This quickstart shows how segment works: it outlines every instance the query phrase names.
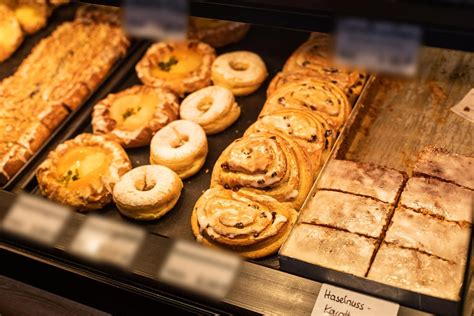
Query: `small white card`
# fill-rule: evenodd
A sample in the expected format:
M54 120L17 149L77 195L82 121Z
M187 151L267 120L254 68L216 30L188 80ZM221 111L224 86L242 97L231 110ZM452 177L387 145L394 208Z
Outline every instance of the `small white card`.
M21 194L18 197L1 223L1 229L13 234L47 245L53 245L71 214L72 210L68 208L37 197Z
M379 299L341 288L326 284L323 284L321 288L317 299L311 314L311 316L321 316L328 315L332 316L336 315L341 316L376 316L380 315L389 316L397 316L399 305L394 303Z
M466 95L458 104L451 108L451 111L473 123L474 123L474 89L473 87Z
M90 215L85 221L70 245L69 250L73 253L87 259L103 263L109 263L124 268L129 267L146 235L144 230L138 227L97 216Z
M234 255L210 249L205 248L199 245L181 241L177 241L171 250L161 270L158 274L158 278L162 281L167 282L175 286L200 293L200 294L220 299L225 297L232 286L239 267L241 263L241 259Z
M336 33L336 61L343 65L359 67L371 71L407 75L415 75L417 68L418 52L421 40L421 29L417 26L381 21L371 21L367 19L359 18L343 18L338 21Z

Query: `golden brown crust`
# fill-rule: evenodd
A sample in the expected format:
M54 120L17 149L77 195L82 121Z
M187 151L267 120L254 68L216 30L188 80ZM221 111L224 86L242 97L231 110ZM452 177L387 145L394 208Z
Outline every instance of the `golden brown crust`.
M306 152L311 162L314 177L316 177L322 164L327 158L333 145L335 140L336 132L328 123L323 113L317 113L305 110L293 109L284 109L265 115L260 116L258 121L256 122L247 129L244 135L245 136L258 132L270 132L275 131L280 132L295 140Z
M22 43L24 37L19 23L15 16L14 12L9 7L5 5L0 3L0 63L4 61L10 57Z
M119 142L125 147L135 147L144 146L150 144L152 138L155 133L169 123L178 118L179 100L173 93L164 89L137 85L115 94L110 94L104 99L95 105L92 117L92 125L94 133L99 134L107 134L111 136ZM117 121L111 116L111 108L117 100L126 96L142 96L149 95L156 97L156 101L154 113L151 120L144 121L142 125L137 129L131 130L124 130L117 126Z
M268 114L283 109L303 109L326 114L327 120L336 131L340 130L350 114L351 107L347 98L343 92L338 87L331 83L318 80L312 78L308 78L300 81L286 83L268 98L263 107L261 115Z
M29 150L17 144L11 143L0 143L0 184L4 184L13 177L30 158L31 158L32 154Z
M287 237L297 218L297 211L269 197L254 193L241 191L236 192L217 187L206 191L197 202L193 211L191 219L192 230L198 241L206 246L231 250L246 258L254 259L264 257L277 252Z
M152 45L147 51L142 59L137 63L136 68L137 74L139 78L144 84L156 87L167 88L181 96L207 86L211 85L211 66L216 56L213 48L205 43L194 40L170 43L162 42ZM174 56L176 50L184 54L183 59L187 59L186 54L192 53L199 55L200 61L197 67L188 71L184 70L172 77L166 78L159 78L153 74L154 69L159 69L164 72L172 73L176 65L183 64L183 60ZM174 63L170 63L173 59Z
M264 132L252 134L236 140L226 148L218 159L214 167L211 180L211 188L219 185L236 190L246 190L275 198L280 202L287 203L297 210L301 207L313 183L313 176L310 162L304 150L294 140L283 134L276 132Z
M313 35L311 39L301 45L290 57L285 64L282 72L303 72L305 76L313 76L320 79L329 81L339 87L345 93L352 104L360 93L367 78L366 72L346 69L334 66L332 59L332 38L326 34L320 34Z
M131 169L131 164L127 155L120 145L104 136L89 134L81 134L75 138L65 142L49 153L47 158L38 168L36 174L41 194L54 201L80 209L99 209L111 202L113 187L123 174ZM65 177L66 173L60 175L58 170L64 156L72 150L83 150L83 148L90 148L94 152L100 152L111 161L99 163L107 163L105 172L96 172L81 179L82 175L76 170L81 167L74 165L78 178ZM69 176L73 174L69 166L66 174ZM79 182L77 181L82 181L81 185L76 187L70 188Z
M42 3L38 1L28 0L18 0L14 8L15 15L19 22L22 28L26 33L31 34L35 33L47 25L47 20L51 13L51 7L46 3Z
M211 19L192 17L190 19L188 34L188 38L202 41L216 48L240 41L246 35L250 28L250 25L245 23Z

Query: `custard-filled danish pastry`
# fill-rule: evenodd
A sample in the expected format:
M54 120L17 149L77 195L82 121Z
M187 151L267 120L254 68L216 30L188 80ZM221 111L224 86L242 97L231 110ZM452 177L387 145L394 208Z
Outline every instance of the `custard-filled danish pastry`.
M157 164L165 166L173 170L183 179L190 177L199 171L204 164L208 151L208 147L207 138L205 133L201 126L193 122L184 120L178 120L171 123L156 133L152 140L150 148L150 163Z
M235 190L246 190L260 194L271 196L280 202L283 202L298 210L304 202L313 182L312 166L305 152L294 139L277 132L263 132L253 134L236 140L227 147L218 159L214 167L211 180L211 187L220 186Z
M333 84L314 79L309 78L301 81L288 83L282 86L268 98L263 107L261 115L268 114L283 109L303 109L326 114L327 120L332 127L337 131L339 131L347 119L351 111L351 107L347 98L343 92L339 88Z
M240 41L247 33L250 28L250 25L245 23L222 20L197 17L191 17L189 23L188 37L191 39L196 39L204 42L216 48Z
M92 125L94 133L99 134L107 134L111 136L119 142L125 147L136 147L148 145L156 132L172 121L178 118L179 101L176 95L165 89L142 86L134 86L116 94L110 94L104 99L94 106L92 118Z
M36 174L41 194L53 201L83 210L90 209L100 209L112 201L112 193L114 185L119 181L121 176L131 169L131 162L120 144L104 136L85 133L65 142L49 153L48 157L38 168Z
M362 90L364 84L367 78L367 74L363 71L348 69L334 65L332 58L333 52L332 38L326 34L314 33L309 40L301 45L290 57L285 64L283 70L285 73L298 72L303 72L307 77L314 76L319 79L329 81L339 87L347 96L349 100L353 103Z
M285 134L297 141L300 146L305 150L312 165L313 175L316 176L322 164L328 156L333 144L335 140L335 132L326 120L324 113L313 112L305 110L293 109L282 110L261 116L258 120L247 129L244 136L259 132L269 132L276 131Z
M7 59L13 54L23 41L24 36L20 25L18 21L15 16L14 12L6 5L0 3L0 62L1 62Z
M179 42L162 42L152 45L136 66L137 75L144 84L155 87L167 88L181 96L210 85L211 83L211 67L215 57L215 52L213 48L205 43L194 40Z
M235 52L226 53L217 57L212 66L212 80L214 84L228 88L237 96L242 96L250 94L257 90L264 81L268 74L265 64L258 54L247 51L233 51Z
M229 89L218 86L211 86L199 90L187 96L182 102L180 106L180 118L200 124L208 135L219 133L224 130L235 122L240 115L241 110L232 93Z
M191 219L192 230L198 242L208 246L228 249L236 252L244 257L253 259L267 256L276 252L285 240L297 218L297 211L281 203L270 197L249 191L240 191L236 192L219 187L215 187L207 190L199 199L194 208Z

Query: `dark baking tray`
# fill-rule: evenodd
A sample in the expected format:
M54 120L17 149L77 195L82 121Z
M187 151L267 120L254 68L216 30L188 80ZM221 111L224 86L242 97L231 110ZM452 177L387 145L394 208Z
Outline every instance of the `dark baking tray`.
M473 83L471 74L474 69L474 54L426 47L420 53L419 73L416 78L406 79L384 76L372 77L368 87L360 97L343 131L335 145L330 159L343 159L377 164L403 171L410 175L419 151L427 145L437 145L459 154L473 154L472 137L474 130L473 124L448 110L463 98L471 88ZM314 265L280 254L280 262L281 270L321 282L342 286L353 290L396 302L423 311L444 315L458 315L468 312L462 309L469 307L469 291L472 286L473 265L472 258L474 244L473 239L474 235L471 230L471 238L468 250L467 263L460 295L462 299L457 302L409 291L331 269ZM315 191L315 184L310 195Z
M11 179L1 186L0 189L10 190L14 187L21 177L31 169L33 163L42 151L50 149L51 142L57 137L61 130L69 127L76 117L90 100L96 100L102 98L115 84L120 77L120 73L134 66L129 61L134 52L138 50L145 45L144 41L132 40L125 56L117 61L113 66L107 75L92 94L83 102L83 106L69 113L65 120L56 128L38 150ZM16 52L8 59L0 65L0 81L13 74L21 63L29 54L34 47L44 38L48 36L62 23L73 20L77 9L81 5L74 3L57 8L49 19L46 27L33 35L27 36L22 44Z
M137 223L144 227L150 232L175 239L195 240L191 230L190 221L192 209L199 196L209 187L211 173L215 162L222 151L234 140L242 135L249 125L256 121L258 114L266 99L266 88L273 75L279 71L288 57L308 36L307 32L302 32L254 26L242 41L217 50L219 54L225 52L239 50L248 50L258 53L266 63L269 75L266 81L257 92L249 96L236 98L242 109L241 115L237 122L223 132L208 137L209 147L209 153L204 166L196 175L184 181L184 187L181 197L173 210L158 220L150 222L136 222L121 216L116 209L115 205L111 204L100 212L107 216ZM91 101L87 106L87 111L74 122L75 126L67 130L58 140L64 140L84 132L91 132L90 115L93 105ZM126 149L134 167L145 164L149 164L149 146L135 149ZM35 168L31 168L17 188L33 193L38 194L38 189L36 179L34 175ZM117 92L136 84L141 84L132 68L116 86L111 91ZM255 261L259 263L277 269L279 265L276 255ZM49 150L55 147L51 146L38 158L39 162L44 160Z

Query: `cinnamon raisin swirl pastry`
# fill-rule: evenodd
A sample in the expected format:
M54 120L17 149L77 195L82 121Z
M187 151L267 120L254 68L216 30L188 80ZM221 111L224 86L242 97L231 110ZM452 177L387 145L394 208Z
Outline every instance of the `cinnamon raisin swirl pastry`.
M262 116L252 125L248 128L244 135L245 136L258 132L268 132L277 131L287 135L297 141L300 146L306 151L312 165L313 175L316 176L322 164L328 156L334 142L336 133L330 126L325 117L324 113L311 112L306 110L292 109L286 109Z
M343 92L334 84L310 78L302 80L288 83L282 86L268 98L261 112L261 116L267 114L283 109L303 109L326 114L329 124L337 131L341 128L351 112L351 107L347 98Z
M234 192L220 187L215 187L207 190L198 200L192 213L191 222L193 232L199 242L208 246L226 248L234 251L245 257L254 259L266 256L276 252L285 240L297 218L297 211L267 196L247 191Z
M233 190L242 190L270 196L281 202L285 202L295 209L299 209L303 203L311 187L313 180L311 165L305 152L294 139L277 132L261 132L238 139L225 149L215 164L211 180L211 188L220 185Z
M339 87L348 97L351 102L354 102L357 97L361 92L367 77L366 73L362 71L342 68L334 65L332 58L333 52L332 38L327 34L315 33L309 40L301 45L290 57L287 61L283 69L284 73L299 72L304 72L306 77L310 76L329 81Z

